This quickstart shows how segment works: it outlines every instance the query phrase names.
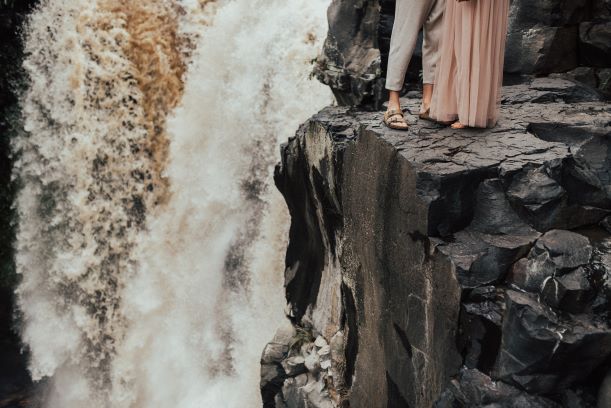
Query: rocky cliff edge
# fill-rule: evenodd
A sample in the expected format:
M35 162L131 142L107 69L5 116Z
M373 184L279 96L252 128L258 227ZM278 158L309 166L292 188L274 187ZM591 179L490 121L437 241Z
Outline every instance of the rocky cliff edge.
M563 79L541 78L503 87L502 119L496 128L487 130L454 130L414 118L419 105L418 95L409 93L403 102L414 125L404 134L382 126L380 113L344 107L327 107L309 120L283 148L275 179L289 207L292 221L286 259L285 281L289 323L279 331L262 354L262 392L265 407L414 407L609 407L611 403L607 374L611 365L611 107L592 89Z

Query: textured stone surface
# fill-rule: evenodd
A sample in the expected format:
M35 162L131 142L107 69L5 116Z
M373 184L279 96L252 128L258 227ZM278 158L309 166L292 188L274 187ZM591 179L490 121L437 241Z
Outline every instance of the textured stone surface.
M367 0L333 0L328 11L329 33L325 42L323 55L318 60L315 73L319 80L331 87L338 102L344 105L358 105L371 103L374 99L378 99L384 85L380 80L380 65L381 61L377 43L377 27L379 19L379 12L377 1Z
M418 120L407 133L392 131L381 125L381 114L342 107L328 107L306 122L282 150L282 161L276 171L276 184L286 199L292 220L285 278L290 321L309 334L299 348L288 353L280 366L299 356L305 358L307 374L277 376L277 394L265 397L269 407L323 406L378 407L486 406L491 407L559 407L594 400L611 360L611 330L609 323L611 264L611 236L603 227L611 211L609 173L611 108L593 90L562 79L542 78L504 87L501 121L495 129L459 131ZM413 123L418 106L418 94L409 94L403 102ZM586 378L594 386L584 388L582 383Z

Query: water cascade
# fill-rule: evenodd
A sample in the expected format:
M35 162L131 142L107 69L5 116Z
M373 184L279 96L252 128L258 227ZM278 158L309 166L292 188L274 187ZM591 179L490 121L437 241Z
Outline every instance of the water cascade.
M31 82L21 101L26 131L12 143L17 159L14 174L22 186L18 197L17 269L23 278L16 292L22 317L22 337L31 354L30 369L34 380L48 380L44 399L47 407L259 407L259 353L283 318L284 293L282 285L283 254L288 222L284 203L272 187L271 177L279 145L310 115L332 101L329 90L308 77L326 32L326 0L149 0L140 3L117 0L47 0L31 15L27 30L25 66Z

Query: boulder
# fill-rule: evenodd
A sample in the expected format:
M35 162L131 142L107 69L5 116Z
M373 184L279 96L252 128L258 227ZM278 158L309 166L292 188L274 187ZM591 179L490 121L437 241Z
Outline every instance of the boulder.
M524 290L531 292L538 292L544 290L544 285L549 284L548 289L559 288L563 285L556 285L559 281L553 279L583 265L589 264L592 254L592 248L587 237L573 232L560 230L551 230L545 234L538 240L526 258L521 259L514 264L509 281ZM566 277L565 283L570 284L571 277Z
M586 310L592 298L592 288L587 276L584 268L579 268L571 272L561 276L555 276L545 281L543 285L542 294L542 299L550 306L572 313L580 313Z
M525 31L538 24L549 26L557 26L574 25L588 18L588 9L590 1L586 0L576 0L568 2L563 0L540 0L536 2L525 0L515 0L511 2L510 15L510 31L514 31L521 30Z
M547 73L568 71L578 66L578 50L577 46L578 26L554 26L536 25L529 28L520 27L516 30L510 30L508 34L505 62L505 71L509 73Z
M374 100L381 100L380 95L383 91L383 83L380 79L380 53L377 47L377 35L379 16L378 0L333 0L328 11L329 30L322 54L318 59L314 71L315 75L321 82L330 86L339 104L344 105L363 105L372 104Z
M611 330L607 322L599 322L584 316L559 317L552 309L540 303L535 295L508 290L506 312L503 324L503 336L497 361L493 373L493 378L516 385L529 392L537 394L549 394L557 390L561 390L586 378L611 354Z

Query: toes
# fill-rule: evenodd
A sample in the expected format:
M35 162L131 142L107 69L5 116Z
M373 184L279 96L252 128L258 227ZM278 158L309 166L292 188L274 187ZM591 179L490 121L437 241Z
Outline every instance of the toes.
M456 122L451 125L452 130L453 129L463 129L467 126L459 122Z

